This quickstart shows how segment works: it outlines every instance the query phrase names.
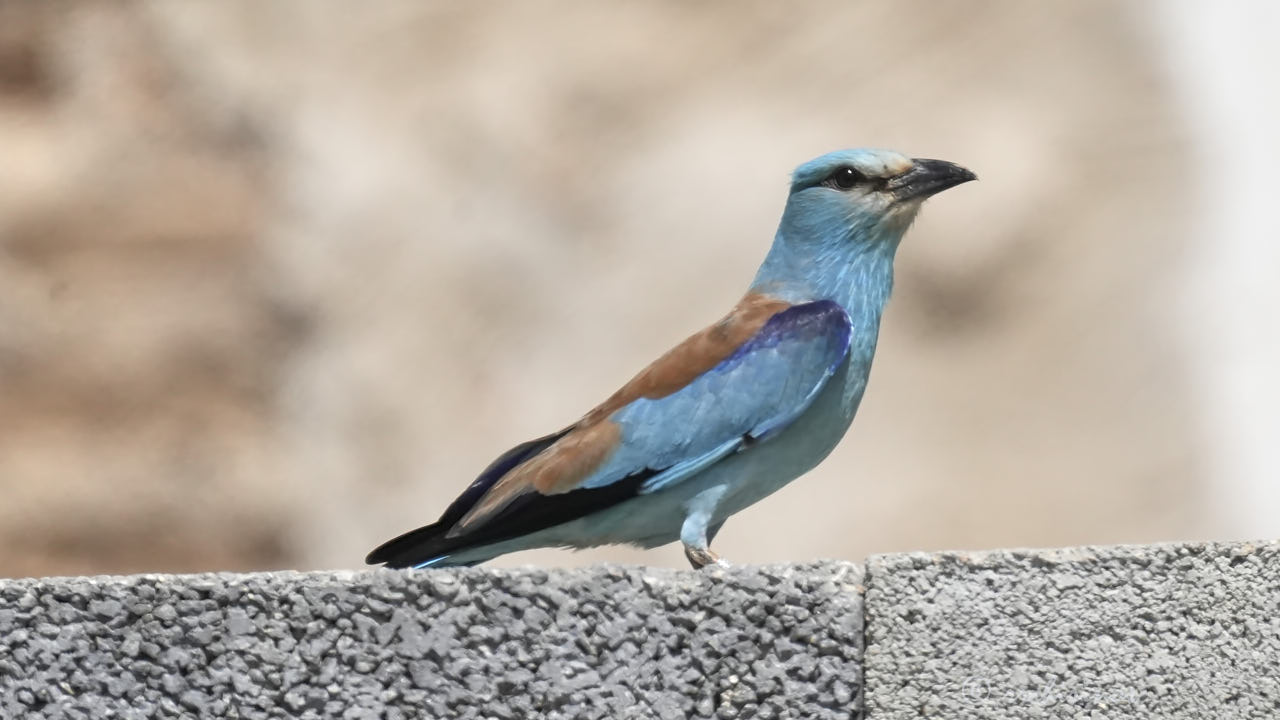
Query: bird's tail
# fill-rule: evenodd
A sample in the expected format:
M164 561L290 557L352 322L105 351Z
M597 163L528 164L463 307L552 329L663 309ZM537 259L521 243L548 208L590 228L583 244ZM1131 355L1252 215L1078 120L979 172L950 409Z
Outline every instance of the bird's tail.
M453 555L464 548L446 538L448 527L438 522L405 533L384 543L373 550L366 556L366 564L385 564L387 568L468 567L483 562L485 558L478 559L454 560Z

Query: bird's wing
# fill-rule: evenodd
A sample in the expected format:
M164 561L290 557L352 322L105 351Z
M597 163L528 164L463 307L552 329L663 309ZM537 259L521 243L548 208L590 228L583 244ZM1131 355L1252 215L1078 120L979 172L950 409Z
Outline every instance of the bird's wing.
M847 355L851 334L850 318L836 302L820 301L794 305L762 295L748 295L727 317L675 347L577 423L563 431L513 448L499 458L453 503L436 524L387 543L405 543L418 532L412 555L418 557L518 536L574 519L643 493L660 491L758 442L764 442L803 413ZM379 563L403 554L390 547L374 551L369 560Z
M638 376L644 388L626 388L544 449L502 475L457 523L455 535L466 532L500 513L516 497L530 493L551 496L607 487L625 480L644 477L635 492L652 492L675 483L751 443L765 440L804 411L848 352L851 331L850 320L841 306L828 300L775 309L747 338L714 354L721 355L707 369L691 374L687 366L705 364L705 355L697 358L682 355L680 346ZM672 376L687 375L692 375L679 384ZM685 344L701 340L697 335Z
M703 470L726 456L766 440L790 424L811 405L816 396L847 355L851 336L850 320L844 309L830 300L796 305L773 315L756 334L725 359L675 393L661 398L640 398L611 415L611 420L621 427L622 441L604 464L579 484L584 488L598 487L646 470L654 472L639 488L640 494L658 491Z

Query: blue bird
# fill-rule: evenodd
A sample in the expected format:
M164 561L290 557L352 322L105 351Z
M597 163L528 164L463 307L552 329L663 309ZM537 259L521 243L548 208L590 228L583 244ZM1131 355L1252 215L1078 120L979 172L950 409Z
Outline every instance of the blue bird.
M512 551L551 546L579 548L624 543L650 548L680 540L693 568L722 562L709 544L726 519L813 468L831 452L849 428L867 384L882 313L891 291L894 257L900 241L926 197L976 178L972 172L950 162L910 158L890 150L858 149L829 153L797 167L793 175L788 200L771 248L744 297L723 318L671 349L570 427L511 448L491 463L433 523L381 544L367 556L367 563L416 568L473 565Z

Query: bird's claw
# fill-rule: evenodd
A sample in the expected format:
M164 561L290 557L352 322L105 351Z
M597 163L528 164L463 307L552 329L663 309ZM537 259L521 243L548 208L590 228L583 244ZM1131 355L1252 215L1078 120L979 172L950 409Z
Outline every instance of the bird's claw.
M693 569L697 570L712 565L723 568L731 567L730 563L722 558L716 553L708 548L696 548L685 545L685 554Z

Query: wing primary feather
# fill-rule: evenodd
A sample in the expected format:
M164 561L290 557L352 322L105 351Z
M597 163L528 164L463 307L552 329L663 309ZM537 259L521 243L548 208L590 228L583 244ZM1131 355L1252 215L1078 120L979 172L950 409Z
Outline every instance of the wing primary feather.
M573 430L573 425L562 430L518 445L505 452L486 467L458 498L451 503L441 516L438 522L452 526L464 517L467 513L494 484L513 469L544 451Z
M380 545L367 555L366 564L385 564L389 567L409 567L421 563L436 563L444 560L442 537L501 477L520 464L543 451L569 432L571 427L558 432L519 444L501 455L487 466L477 477L444 511L437 522L405 533Z

